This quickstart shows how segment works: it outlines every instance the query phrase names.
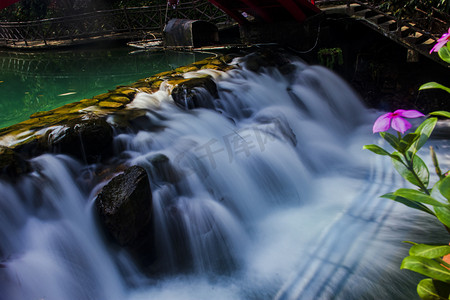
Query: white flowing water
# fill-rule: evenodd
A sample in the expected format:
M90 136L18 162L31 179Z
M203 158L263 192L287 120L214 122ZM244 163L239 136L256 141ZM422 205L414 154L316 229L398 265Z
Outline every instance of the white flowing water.
M388 160L362 150L362 145L380 142L371 132L371 124L379 113L365 109L358 98L342 80L324 68L293 61L295 72L283 76L276 68L254 73L245 69L217 75L219 98L213 100L204 95L205 99L214 103L215 110L197 109L186 111L178 108L164 90L160 91L155 110L155 97L142 93L135 105L150 108L146 120L127 133L117 133L115 140L116 156L131 165L141 165L149 172L152 190L159 275L143 275L124 251L108 245L97 225L93 205L98 186L90 182L92 166L86 166L66 156L43 155L32 160L34 172L13 183L0 182L0 299L84 300L211 299L416 299L415 285L419 277L408 271L400 271L399 266L408 249L403 240L447 243L446 234L433 219L411 209L378 197L405 184L393 171ZM161 153L170 159L170 168L163 173L155 167L154 158ZM436 142L442 165L449 167L448 143Z

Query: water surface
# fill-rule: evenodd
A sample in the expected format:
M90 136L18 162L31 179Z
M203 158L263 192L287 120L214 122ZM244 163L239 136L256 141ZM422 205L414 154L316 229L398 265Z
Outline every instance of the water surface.
M146 77L203 59L211 54L180 52L136 52L130 54L134 49L128 48L94 49L36 52L16 52L0 51L0 128L8 126L28 119L31 114L38 111L45 111L86 98L89 98L115 88L116 86L129 84Z
M158 262L148 267L155 273L143 273L126 253L109 243L96 223L94 200L99 187L94 179L97 165L88 165L64 155L45 154L30 161L35 171L14 183L0 181L0 299L93 300L174 300L273 300L358 300L365 299L404 300L418 299L415 289L420 275L398 268L409 247L401 241L448 243L448 234L432 217L378 196L407 185L394 171L388 159L362 150L362 144L383 143L371 130L372 123L380 113L366 109L348 85L325 68L306 64L293 58L286 58L292 60L293 70L287 74L270 68L257 73L244 69L217 74L218 98L203 94L203 98L213 109L200 108L188 111L176 106L165 89L154 95L140 93L130 105L148 106L148 112L137 128L116 133L114 140L115 159L125 164L142 166L149 173L152 196L154 230ZM443 170L448 169L450 160L448 141L432 141L436 146ZM156 156L167 155L171 165L170 172L159 172ZM429 165L427 148L420 153ZM156 109L155 100L161 101Z

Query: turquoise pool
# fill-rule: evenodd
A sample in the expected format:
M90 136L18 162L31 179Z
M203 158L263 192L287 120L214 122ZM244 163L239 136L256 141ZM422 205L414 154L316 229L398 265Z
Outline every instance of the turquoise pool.
M165 71L200 60L211 55L203 53L175 52L133 52L134 48L123 47L119 48L31 52L20 52L0 51L0 128L9 126L27 119L35 112L48 110L105 92L118 86L133 83L139 79Z

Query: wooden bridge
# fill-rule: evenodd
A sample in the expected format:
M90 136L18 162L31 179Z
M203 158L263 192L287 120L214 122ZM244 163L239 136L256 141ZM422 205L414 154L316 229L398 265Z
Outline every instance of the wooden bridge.
M24 22L0 22L0 40L6 46L18 48L46 48L58 46L71 45L102 40L144 38L150 34L160 34L167 20L172 18L198 19L216 23L231 20L225 13L207 1L194 0L192 1L182 1L175 10L166 5L157 5L144 7L99 11L66 17Z
M145 7L100 11L67 17L25 22L16 22L0 23L0 42L7 46L21 48L45 48L64 45L70 45L108 39L141 39L153 34L161 34L165 24L170 18L196 19L216 23L234 20L244 27L254 21L262 23L267 23L291 21L299 23L305 22L309 17L323 13L338 12L358 20L410 50L411 53L419 53L443 64L436 53L429 54L430 49L443 32L432 32L420 26L411 20L400 20L389 14L378 10L377 8L359 0L336 1L332 0L318 0L315 4L314 0L193 0L181 1L175 10L167 5L158 5Z

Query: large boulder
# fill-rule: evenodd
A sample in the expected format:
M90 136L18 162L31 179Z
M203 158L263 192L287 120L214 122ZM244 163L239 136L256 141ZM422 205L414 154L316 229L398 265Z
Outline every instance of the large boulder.
M126 248L142 263L147 264L151 262L155 256L154 245L152 209L152 195L148 177L146 171L142 167L136 166L132 166L123 173L115 177L106 185L101 190L96 199L96 208L101 224L109 236L119 245Z

